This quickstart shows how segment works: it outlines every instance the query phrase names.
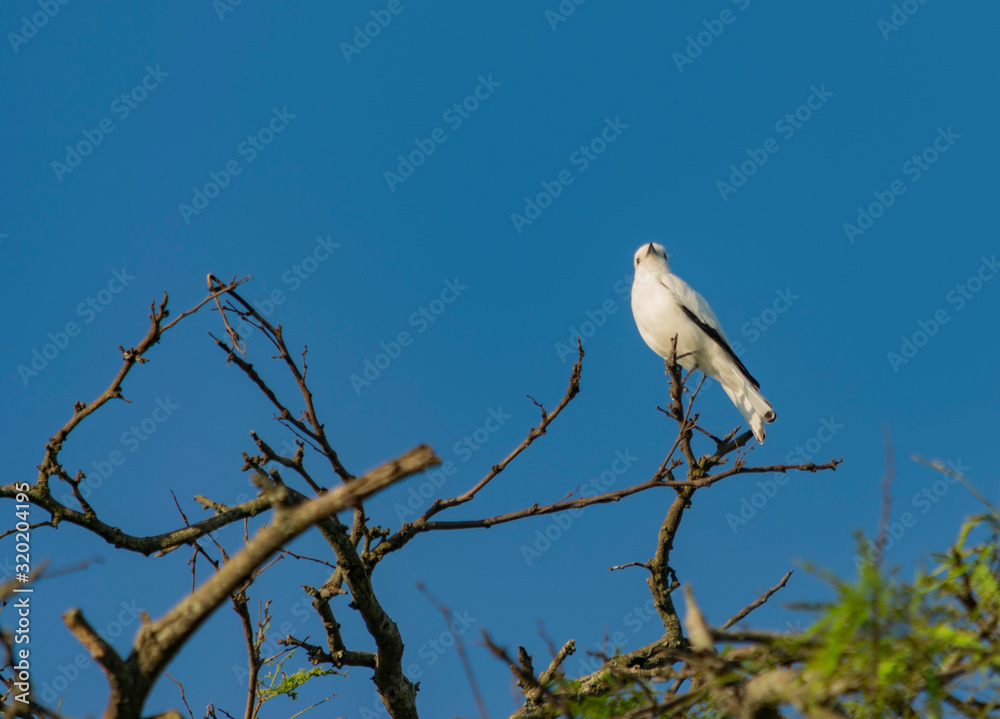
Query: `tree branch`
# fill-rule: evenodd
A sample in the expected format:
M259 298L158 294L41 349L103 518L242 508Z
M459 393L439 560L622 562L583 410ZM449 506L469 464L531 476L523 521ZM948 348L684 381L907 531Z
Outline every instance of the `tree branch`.
M209 296L168 324L162 324L169 315L167 308L168 296L165 292L158 309L155 302L150 305L150 327L138 345L127 350L119 345L123 358L123 364L107 389L88 404L79 401L74 404L74 413L70 420L51 437L46 445L42 463L38 467L37 488L44 496L49 494L49 477L54 475L72 484L73 482L60 463L59 455L64 444L74 429L84 420L109 401L116 398L124 399L122 392L122 383L135 365L148 362L144 355L159 341L163 334L186 317L198 311L203 305L222 294L229 292L250 278L243 278L229 283L211 292ZM53 516L57 522L59 516Z
M252 572L281 547L313 525L390 485L441 462L429 447L421 446L354 481L313 500L287 506L292 497L285 495L286 505L279 506L272 523L255 536L248 545L195 591L156 622L144 621L131 653L125 662L89 627L78 610L70 610L66 616L67 624L88 648L107 674L113 690L105 716L109 719L130 719L139 717L142 704L159 675L191 635L225 599L251 576Z
M315 408L312 394L305 381L306 364L304 350L302 358L303 367L301 371L285 345L281 324L274 326L249 303L233 290L227 293L242 306L242 310L231 306L225 307L219 302L220 314L224 317L226 310L234 312L242 318L249 317L263 330L265 335L279 351L279 357L293 376L301 394L306 408L303 414L309 426L302 421L293 417L259 376L250 364L238 357L232 349L216 338L217 343L227 354L228 361L236 363L281 412L281 419L290 422L299 430L318 443L337 475L345 482L351 481L354 477L344 466L326 436L324 426L319 420ZM209 274L209 284L219 281ZM230 336L234 334L230 326L226 323Z
M582 362L585 354L578 338L578 359L572 369L568 387L557 408L549 414L542 405L533 399L531 400L541 409L541 421L537 427L532 427L523 441L499 463L492 466L491 470L475 485L467 491L457 497L435 500L431 507L412 523L406 523L394 534L381 541L369 554L373 565L390 553L399 549L415 536L432 526L437 529L452 528L467 528L456 523L429 523L430 518L442 511L469 502L490 482L537 439L546 433L547 428L579 393L582 370ZM533 514L530 509L519 515L514 519ZM482 523L471 526L493 526ZM491 522L512 521L512 518ZM485 523L490 520L478 520Z
M727 630L749 615L753 611L761 606L768 601L768 599L785 586L793 573L793 570L789 570L777 584L766 591L762 596L752 603L741 610L727 621L722 627L723 631Z

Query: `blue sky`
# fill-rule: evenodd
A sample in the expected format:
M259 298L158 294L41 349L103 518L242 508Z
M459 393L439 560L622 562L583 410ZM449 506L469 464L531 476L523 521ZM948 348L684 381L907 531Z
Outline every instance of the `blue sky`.
M674 567L719 624L805 560L850 577L854 570L855 531L876 532L884 467L883 426L892 433L896 463L891 517L900 527L886 558L907 576L953 538L963 517L980 509L968 492L910 458L915 454L952 463L988 498L998 499L993 451L984 434L997 425L1000 390L996 369L998 100L982 81L996 71L997 7L958 8L942 2L806 4L777 8L752 0L692 4L532 3L258 3L118 4L15 0L0 10L3 144L2 282L6 319L3 364L5 481L33 480L45 441L71 414L72 404L104 389L121 362L117 346L135 344L146 330L149 304L167 290L176 313L204 296L206 274L254 277L243 293L284 327L291 346L307 345L316 404L347 467L358 474L424 441L458 469L436 489L448 497L472 485L538 421L528 393L552 408L564 392L573 358L563 348L586 332L583 391L544 437L455 518L477 518L559 499L597 477L620 488L654 473L675 435L655 406L667 400L662 364L638 336L627 304L632 254L641 242L663 242L675 271L707 298L779 416L752 461L845 457L836 474L737 478L698 493L676 545ZM544 517L482 531L425 535L381 565L373 579L420 675L419 707L426 716L472 715L476 710L442 618L414 585L421 580L454 611L493 715L514 710L509 673L475 644L483 627L502 643L545 654L537 623L557 644L575 637L582 653L614 635L627 651L659 636L641 569L609 573L608 566L649 559L670 494L652 494L587 510L566 527ZM288 437L263 399L213 345L217 318L205 311L175 328L124 385L131 404L111 404L75 432L62 459L90 476L94 506L125 531L154 534L180 525L171 488L190 517L202 518L195 493L229 504L253 493L240 469L252 428L277 447ZM122 650L131 644L139 608L159 617L191 587L187 551L156 559L123 556L76 528L34 532L34 556L65 566L95 555L105 562L40 585L35 596L36 681L60 689L69 714L97 714L104 706L106 684L58 618L75 605ZM233 669L246 661L237 618L225 606L170 667L197 714L208 702L240 712L245 691ZM254 601L272 596L275 635L322 636L298 585L323 582L325 568L282 561L252 589ZM799 571L781 595L751 617L751 626L779 629L805 620L782 603L827 596L822 582ZM363 717L375 704L367 671L304 691L299 704L333 694L333 712ZM413 479L368 504L374 523L397 528L406 503L427 479ZM723 434L741 419L718 385L698 399L704 426ZM291 389L258 336L247 338L252 360L283 390ZM163 679L146 709L179 706L177 686ZM340 608L348 642L369 649L355 616ZM295 551L324 551L311 534L296 542ZM236 549L241 534L234 528L219 540ZM367 361L384 367L362 384Z

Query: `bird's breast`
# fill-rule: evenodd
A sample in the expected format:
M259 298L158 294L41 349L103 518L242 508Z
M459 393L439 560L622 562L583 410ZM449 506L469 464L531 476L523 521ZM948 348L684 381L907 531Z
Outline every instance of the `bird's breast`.
M699 330L687 317L680 306L667 289L658 283L645 282L633 285L632 300L632 311L638 329L644 341L655 353L664 358L669 356L673 337L677 335L677 355L689 355L680 359L681 366L694 366L695 358L690 354L697 350L699 346L697 334Z

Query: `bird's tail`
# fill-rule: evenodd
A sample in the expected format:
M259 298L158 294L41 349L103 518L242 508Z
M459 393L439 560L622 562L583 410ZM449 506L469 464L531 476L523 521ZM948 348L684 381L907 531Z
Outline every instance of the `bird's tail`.
M764 398L756 387L743 375L734 371L722 385L724 390L741 413L758 441L762 444L765 438L763 423L771 423L776 419L776 415L770 403Z

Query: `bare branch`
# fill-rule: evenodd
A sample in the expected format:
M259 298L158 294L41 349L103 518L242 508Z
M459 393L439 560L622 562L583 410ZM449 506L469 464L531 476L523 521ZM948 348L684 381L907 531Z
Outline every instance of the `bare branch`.
M305 352L302 356L303 370L301 372L285 343L281 325L274 326L249 303L233 290L227 293L241 305L243 309L230 309L242 317L249 317L263 330L265 335L279 351L279 355L294 378L306 407L304 414L309 425L293 416L256 372L251 364L238 357L232 349L216 338L217 343L227 354L227 359L237 365L258 387L280 411L280 418L290 424L320 445L322 452L328 459L336 474L345 482L351 481L355 478L344 466L326 436L323 424L319 421L315 408L312 394L305 381ZM224 315L226 310L220 307L220 314ZM231 329L226 322L227 332Z
M460 635L453 633L454 638L461 661L478 709L482 719L488 719L489 715L482 695L475 677ZM451 626L451 610L436 600L423 583L417 583L418 588L443 616L447 628Z
M166 676L178 686L181 695L182 701L188 713L189 719L194 719L192 710L186 699L185 691L183 685L179 681L175 679L168 673L164 672L165 676Z
M768 601L768 599L785 586L793 573L793 570L789 570L782 578L779 583L769 589L759 598L749 605L745 607L732 617L722 626L722 630L727 630L743 619L753 611L761 606Z
M279 507L271 524L257 534L249 544L195 591L155 623L144 622L128 660L124 663L110 646L89 627L79 610L70 610L65 616L66 623L104 669L112 685L112 693L106 713L108 719L136 716L153 684L172 657L213 611L280 547L310 527L366 497L410 475L441 463L428 446L421 446L352 482L315 499L290 506Z
M319 615L326 631L329 649L329 653L323 652L315 647L308 647L299 641L295 643L306 648L311 663L316 664L323 662L329 663L338 668L345 666L358 666L376 669L377 656L371 652L353 651L346 648L340 632L341 625L337 622L329 604L329 597L324 596L322 592L316 588L305 586L305 591L313 598L312 605Z
M557 406L551 413L547 413L543 406L529 396L541 411L541 419L537 427L532 427L522 443L491 469L479 482L466 492L454 498L436 500L421 518L426 520L444 510L471 501L475 496L482 489L508 466L511 462L537 439L546 433L547 428L579 393L582 370L582 361L585 354L578 339L578 360L574 365L566 392Z
M50 476L54 475L72 483L59 461L59 454L64 443L75 428L85 419L109 401L116 398L123 399L122 384L133 367L137 364L148 362L144 355L159 341L163 334L183 319L196 312L205 304L221 294L232 291L238 285L246 281L245 279L235 280L209 295L191 309L183 313L174 321L164 325L164 321L169 315L167 308L168 296L165 292L158 309L155 302L151 305L150 326L146 334L137 346L126 349L122 348L123 364L109 386L96 398L88 404L78 402L74 404L74 413L70 420L51 437L46 445L43 461L38 467L37 489L43 494L49 495L48 481ZM58 522L58 515L54 515L54 519Z
M260 651L260 642L256 641L254 629L248 606L248 597L244 588L232 595L231 600L234 609L240 618L245 643L248 655L248 685L244 719L253 719L256 715L259 705L259 694L257 688L259 673L262 666Z
M645 569L650 570L650 565L647 563L635 561L626 564L609 567L609 571L616 571L632 567L640 567Z
M506 649L496 644L485 630L483 630L484 644L493 655L506 663L517 678L518 684L527 701L527 707L536 707L548 704L557 709L560 714L568 719L572 719L573 713L565 697L554 693L549 689L534 675L531 664L531 657L520 647L519 661L515 662L509 655Z
M269 509L271 505L266 498L257 498L223 511L212 517L174 531L146 537L127 534L117 527L106 524L97 518L95 514L67 508L46 492L36 487L24 492L32 503L48 511L56 518L85 528L114 546L148 555L158 552L165 553L185 544L189 544L209 533L236 521L255 516ZM0 486L0 497L14 497L18 494L12 485Z
M524 440L498 464L493 465L491 469L476 485L457 497L435 500L431 507L413 522L404 524L396 533L380 542L369 554L371 561L376 563L390 553L399 549L417 534L427 530L432 527L437 529L454 528L465 528L456 523L429 522L430 518L442 511L471 501L479 492L537 439L546 433L547 427L552 423L579 392L584 352L578 338L578 359L572 369L568 387L561 401L551 413L547 412L541 404L529 396L541 411L541 421L537 427L532 427ZM488 524L489 520L482 520L478 523L470 526L486 527L523 516L530 516L534 513L530 507L511 519L498 519Z
M559 671L561 666L567 658L575 653L576 647L574 640L568 640L555 655L549 666L539 677L539 681L544 685L553 679Z

